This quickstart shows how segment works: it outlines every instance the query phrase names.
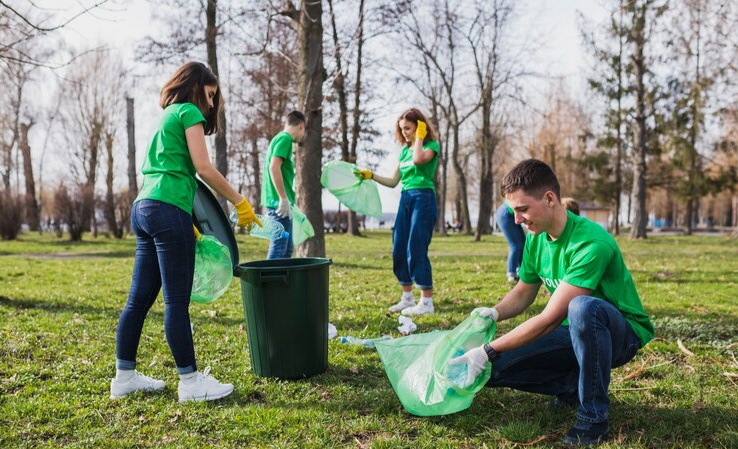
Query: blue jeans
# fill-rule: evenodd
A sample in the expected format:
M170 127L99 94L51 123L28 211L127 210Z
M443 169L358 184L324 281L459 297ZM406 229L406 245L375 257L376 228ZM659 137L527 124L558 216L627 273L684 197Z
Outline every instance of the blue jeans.
M267 257L269 259L290 258L292 255L294 247L292 237L292 219L287 217L282 218L276 214L276 209L271 208L267 208L268 216L283 225L285 231L290 235L285 238L277 238L270 241Z
M507 387L523 391L566 397L578 397L577 419L591 423L599 423L608 419L609 398L607 393L610 381L610 369L623 365L633 358L641 345L637 336L620 311L606 301L594 297L580 296L572 300L568 309L569 327L560 326L549 334L525 346L502 353L500 358L492 364L492 377L486 386L495 387Z
M415 189L402 191L393 234L393 271L400 285L410 285L414 283L422 290L433 289L431 265L428 256L428 251L437 217L437 210L435 194L432 189Z
M497 209L495 215L496 221L508 243L509 249L507 263L507 275L517 277L518 270L521 264L525 240L525 234L521 225L515 223L514 215L510 214L505 203Z
M127 302L120 316L117 331L117 369L135 369L137 352L145 318L163 286L164 310L164 326L165 334L179 373L186 374L197 370L189 316L189 308L195 261L195 243L192 217L178 207L155 200L140 200L133 205L131 216L131 229L135 233L137 242L131 286Z

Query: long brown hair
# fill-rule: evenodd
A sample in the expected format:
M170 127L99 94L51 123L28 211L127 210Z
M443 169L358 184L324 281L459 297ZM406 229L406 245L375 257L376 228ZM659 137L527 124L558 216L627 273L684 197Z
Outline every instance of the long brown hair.
M162 88L160 95L160 107L163 109L174 103L194 103L200 110L206 119L205 134L209 135L218 131L219 125L218 118L223 107L221 89L218 88L213 99L213 109L209 108L204 89L205 85L218 87L218 80L209 67L199 62L189 62L178 68Z
M407 144L399 124L400 120L405 120L417 124L418 120L425 121L427 128L427 134L423 141L424 144L431 140L438 140L436 132L432 125L421 111L415 108L410 108L401 114L396 121L395 138L401 145Z

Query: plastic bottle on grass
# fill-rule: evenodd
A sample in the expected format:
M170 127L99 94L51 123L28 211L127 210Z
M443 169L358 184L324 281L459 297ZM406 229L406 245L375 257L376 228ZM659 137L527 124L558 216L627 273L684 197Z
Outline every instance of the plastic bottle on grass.
M289 233L285 231L282 224L270 217L258 214L255 215L261 221L262 225L261 227L256 224L255 223L249 235L251 236L269 240L289 237ZM238 224L238 216L235 208L233 208L229 217L230 221L234 224Z
M340 337L340 342L345 343L362 346L362 347L370 349L375 348L375 342L383 340L391 339L391 336L385 335L378 338L368 339L361 339L351 336L344 337Z
M467 379L467 372L468 368L467 364L463 363L461 364L453 365L449 364L446 371L446 376L450 382L462 388L466 386L465 384ZM455 358L463 355L465 351L461 349L457 349L451 358Z

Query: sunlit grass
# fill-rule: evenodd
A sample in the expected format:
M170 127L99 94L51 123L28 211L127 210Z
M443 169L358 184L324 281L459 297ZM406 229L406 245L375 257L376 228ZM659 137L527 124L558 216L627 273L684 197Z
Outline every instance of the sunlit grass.
M484 389L467 411L444 417L418 418L404 412L374 351L330 341L328 372L296 382L256 377L251 370L238 279L221 299L209 305L191 305L198 364L212 367L217 378L236 384L235 395L215 403L177 404L175 367L163 334L163 305L158 301L146 323L139 353L140 370L167 381L164 393L108 400L109 379L114 373L115 327L129 287L135 241L87 238L79 245L47 235L25 234L16 242L0 242L0 448L119 447L319 448L332 447L414 448L463 447L556 447L574 418L573 413L548 410L546 397L501 389ZM738 414L737 309L738 241L722 237L653 237L645 241L618 239L658 335L631 363L613 372L611 388L613 437L604 447L669 448L736 447ZM386 314L386 308L400 297L391 269L391 237L388 231L375 231L362 238L327 235L325 255L333 260L330 270L330 320L341 334L366 338L389 334L397 336L398 316ZM510 287L505 280L506 243L498 235L474 244L469 236L434 237L430 255L434 271L436 314L415 319L419 332L455 327L476 306L495 303ZM241 262L264 258L266 241L238 236ZM541 294L528 313L499 326L502 333L543 307L548 296Z

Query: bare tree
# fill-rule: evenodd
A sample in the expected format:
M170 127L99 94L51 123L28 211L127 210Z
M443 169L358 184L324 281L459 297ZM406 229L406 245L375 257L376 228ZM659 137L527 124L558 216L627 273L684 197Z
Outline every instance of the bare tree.
M633 184L632 195L634 216L630 236L635 239L647 238L648 209L646 204L647 192L647 156L649 152L649 133L647 121L649 99L647 97L649 90L646 81L649 68L649 61L646 54L646 47L649 43L651 26L651 22L663 13L663 6L657 6L655 0L634 0L626 5L626 10L630 16L631 23L629 28L628 41L630 45L630 64L632 68L630 88L634 96L633 149Z
M40 231L40 219L38 203L37 204L33 168L31 154L31 149L28 138L29 129L34 125L34 121L28 121L20 124L20 148L23 158L23 171L25 182L25 217L31 231Z
M500 117L501 105L506 96L510 96L514 90L514 83L523 75L521 62L512 60L510 52L504 48L505 41L510 31L512 16L514 12L514 2L507 0L494 0L491 4L487 1L476 1L472 14L473 18L466 29L464 35L472 56L474 73L479 94L480 125L478 131L478 139L477 152L479 160L479 212L475 237L475 241L481 241L481 235L491 233L490 222L493 210L494 172L493 164L495 151L503 138L504 126Z
M440 116L449 123L447 141L450 146L449 150L441 149L441 179L446 180L446 156L449 151L456 181L456 198L458 219L465 233L471 235L471 224L468 201L467 176L460 142L462 124L475 113L479 106L477 101L467 104L458 99L466 97L457 91L457 72L460 68L460 59L457 55L460 23L463 18L456 12L464 9L460 5L448 0L432 3L432 10L443 12L438 15L430 28L425 26L426 21L420 18L412 1L398 2L385 8L385 22L398 26L402 42L407 42L420 58L421 70L409 73L403 70L398 73L399 77L413 86L431 105L431 120L438 130L441 125ZM439 209L439 222L445 219L445 184L444 182Z
M625 47L628 30L625 24L625 0L618 0L618 7L611 13L609 26L606 30L605 42L599 42L593 31L582 29L583 37L596 61L593 68L594 74L588 80L591 88L605 100L605 118L604 131L598 142L601 147L614 153L614 160L610 158L597 164L597 161L603 159L596 155L584 161L585 166L602 174L600 181L594 188L607 203L615 204L614 235L620 235L620 219L622 208L623 189L625 182L624 175L626 159L627 141L624 134L629 110L624 104L629 95L626 89L626 72Z
M94 201L98 169L102 154L101 148L104 144L105 131L111 126L118 126L118 111L122 109L123 96L120 91L122 84L123 70L118 59L110 53L96 52L81 59L73 68L61 93L65 98L62 108L62 119L66 141L70 152L69 163L70 172L80 189L72 189L75 200L80 196L82 207L78 218L83 230L89 230L91 221L94 229L96 224L94 220Z
M729 17L725 14L733 7L722 3L709 0L687 0L672 7L672 23L666 32L670 34L667 42L673 42L669 56L670 67L674 68L669 77L668 85L670 89L668 127L666 134L670 145L669 157L675 168L676 176L674 185L676 193L685 202L684 215L684 225L687 234L691 234L694 224L698 223L700 198L723 186L716 182L720 174L707 175L704 167L714 148L706 129L714 121L715 112L730 107L730 99L719 99L726 90L730 78L731 50L724 43L730 41L731 26Z
M298 102L307 117L306 134L296 155L296 185L298 206L303 210L311 223L317 223L314 238L309 239L298 247L297 255L312 257L325 257L322 200L321 196L322 188L320 181L322 150L322 105L323 99L322 86L326 77L323 61L323 50L322 1L304 1L299 9L289 0L280 14L291 19L297 28L298 58Z
M77 19L98 9L111 0L100 0L90 5L77 5L71 10L60 14L58 11L50 12L31 1L27 2L23 6L13 5L9 1L0 0L0 60L17 63L26 66L32 66L58 69L68 65L91 50L75 54L57 62L49 60L53 52L46 52L30 51L29 47L37 48L55 40L58 32L69 25ZM57 45L49 45L55 48L54 55L64 54Z
M105 183L106 187L105 199L103 205L104 216L109 229L115 238L121 239L123 235L123 231L116 218L116 201L114 187L114 156L115 128L109 127L104 133L104 144L106 152L106 158L107 162Z

